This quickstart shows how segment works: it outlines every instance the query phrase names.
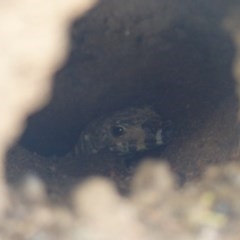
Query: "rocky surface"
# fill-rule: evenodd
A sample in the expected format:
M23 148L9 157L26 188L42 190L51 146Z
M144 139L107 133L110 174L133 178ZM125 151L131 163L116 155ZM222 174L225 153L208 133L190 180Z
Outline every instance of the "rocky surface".
M43 109L29 118L22 139L8 151L6 173L9 187L6 188L3 167L0 175L1 191L0 238L5 240L12 239L46 240L65 239L102 240L109 239L185 239L213 240L224 239L238 239L239 233L239 142L238 106L239 54L239 4L235 1L219 1L217 5L204 1L197 2L187 1L167 1L111 0L101 1L87 14L75 21L70 31L71 39L70 52L64 66L58 70L66 50L66 40L62 37L70 20L80 13L74 5L65 8L59 1L59 6L41 1L35 7L26 0L12 8L6 3L0 30L5 38L1 38L0 45L9 55L9 65L5 65L7 58L2 53L0 90L2 97L0 111L4 117L0 125L2 155L20 132L25 116L48 100L50 85L49 76L56 71L51 102ZM118 160L114 154L106 153L94 156L75 155L74 149L80 134L87 124L99 116L122 108L149 103L167 119L173 120L176 125L176 132L170 144L161 152L151 152L130 165ZM10 18L10 23L25 23L32 24L28 31L21 25L4 27ZM28 19L46 19L41 28L36 22ZM41 54L34 61L25 56L37 53ZM42 48L36 48L36 36ZM55 35L54 29L59 29L61 35ZM45 30L54 38L47 39ZM13 8L19 19L13 18ZM50 25L52 17L56 24ZM35 33L30 40L31 30ZM35 97L42 101L34 102Z

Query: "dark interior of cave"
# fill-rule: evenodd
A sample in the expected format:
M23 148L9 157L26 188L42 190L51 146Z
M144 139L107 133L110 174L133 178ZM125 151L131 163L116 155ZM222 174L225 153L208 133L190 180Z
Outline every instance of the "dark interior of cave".
M112 1L103 1L83 18L76 21L70 31L71 39L71 46L69 55L64 66L55 75L53 94L50 102L46 107L29 118L27 127L19 143L30 152L34 152L43 157L43 166L48 164L48 159L54 157L56 162L72 152L81 132L89 122L99 116L108 114L122 108L136 106L150 105L165 118L174 122L175 127L173 139L158 156L162 159L166 159L177 173L185 178L191 178L199 174L199 170L207 164L225 161L229 159L234 147L237 143L237 98L235 92L235 83L232 72L232 64L235 54L235 48L228 32L223 28L222 23L226 13L223 6L216 9L208 3L189 4L185 9L180 6L165 8L157 0L145 1L120 1ZM82 171L72 166L67 174L81 175ZM92 159L85 159L88 165ZM62 172L69 168L64 165ZM98 164L94 164L93 168L99 168ZM104 165L104 161L99 162Z

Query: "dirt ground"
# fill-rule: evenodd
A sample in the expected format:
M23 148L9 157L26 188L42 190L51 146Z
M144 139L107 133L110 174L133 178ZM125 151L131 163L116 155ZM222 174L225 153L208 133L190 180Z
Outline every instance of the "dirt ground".
M60 239L73 234L70 239L112 239L237 239L239 219L238 193L239 185L239 150L238 98L232 67L236 52L236 47L229 32L222 25L231 12L231 3L221 3L216 7L206 1L185 1L184 5L176 1L103 0L85 16L74 23L70 32L71 38L71 50L63 68L56 72L51 102L45 108L29 117L26 129L18 143L9 151L7 159L7 176L9 184L15 189L25 182L23 176L39 176L38 184L44 183L51 203L64 203L80 216L78 222L81 232L72 227L73 219L65 208L61 210L51 209L51 214L64 216L62 222L54 225L55 219L49 220L52 224L50 228L44 226L39 238L37 234L30 238L20 239L53 239L64 232ZM142 158L136 157L133 165L127 166L113 154L100 154L93 156L75 155L74 148L82 129L92 120L101 115L107 115L116 110L131 106L140 106L148 104L166 118L174 122L175 127L173 140L160 152L151 152ZM91 177L106 177L98 180L91 180L71 198L72 191L76 193L75 187ZM116 211L116 218L111 220L108 204ZM74 201L79 201L83 204L80 210L74 205ZM96 196L103 196L98 199L99 206L93 207ZM45 200L35 208L51 204ZM31 199L34 204L25 208L26 212L36 203ZM24 215L29 220L34 215ZM136 174L136 171L144 161L144 164ZM101 221L105 221L105 226L100 225ZM66 227L66 231L61 229L62 225ZM205 171L208 165L213 166ZM123 212L123 218L120 212L119 207ZM123 230L123 236L118 235Z

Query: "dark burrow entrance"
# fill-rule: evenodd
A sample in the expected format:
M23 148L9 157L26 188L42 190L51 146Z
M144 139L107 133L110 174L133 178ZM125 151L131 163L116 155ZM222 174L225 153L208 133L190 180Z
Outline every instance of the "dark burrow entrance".
M101 115L107 115L117 110L128 107L149 105L157 112L174 123L174 134L171 142L161 151L153 154L159 161L164 159L170 163L174 171L184 180L197 176L207 164L230 160L232 152L238 141L237 122L237 99L235 95L235 85L232 73L232 66L235 50L229 35L222 27L221 22L224 17L221 9L213 14L213 8L203 3L201 7L197 6L188 6L184 9L176 4L163 7L162 2L151 0L148 4L144 1L104 1L82 19L75 22L71 32L72 42L70 54L64 67L56 73L56 78L51 103L41 111L35 114L29 118L27 127L18 144L28 150L30 154L35 153L36 163L33 157L28 155L23 163L15 157L9 161L9 175L15 177L23 165L26 171L37 171L39 175L46 179L52 179L49 172L49 165L65 176L80 178L94 174L101 174L111 176L117 174L119 168L121 173L125 171L124 166L117 162L113 155L99 155L92 157L74 157L74 148L81 132L89 122Z

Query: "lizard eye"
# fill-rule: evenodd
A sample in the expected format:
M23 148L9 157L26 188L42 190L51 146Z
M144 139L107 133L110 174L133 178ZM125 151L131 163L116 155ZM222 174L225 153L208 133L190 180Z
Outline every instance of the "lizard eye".
M124 134L125 134L125 129L123 127L119 126L112 126L111 128L111 132L114 137L118 137Z

